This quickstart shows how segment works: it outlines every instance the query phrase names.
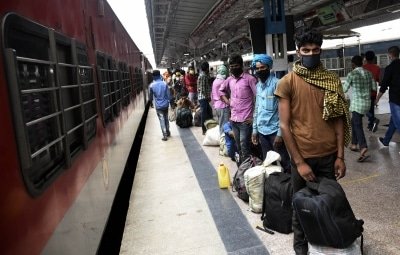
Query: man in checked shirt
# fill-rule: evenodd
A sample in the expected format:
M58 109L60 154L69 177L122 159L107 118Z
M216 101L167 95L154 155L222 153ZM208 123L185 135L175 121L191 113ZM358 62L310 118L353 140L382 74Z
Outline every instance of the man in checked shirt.
M201 68L201 72L198 78L197 83L197 91L201 112L201 125L203 133L204 136L207 130L204 124L205 121L212 118L212 111L211 107L209 103L211 99L211 91L212 85L211 78L209 74L209 66L208 62L202 62L200 68Z

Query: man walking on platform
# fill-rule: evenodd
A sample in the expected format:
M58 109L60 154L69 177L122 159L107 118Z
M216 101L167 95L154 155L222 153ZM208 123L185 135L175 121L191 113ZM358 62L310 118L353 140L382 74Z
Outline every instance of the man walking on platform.
M158 118L159 118L161 128L163 135L162 141L167 141L167 137L170 136L169 124L168 115L168 109L171 97L167 84L163 81L159 70L153 70L153 82L150 84L149 89L150 97L149 95L150 100L154 99L154 103Z
M365 58L366 62L363 66L364 70L365 69L372 73L373 78L377 84L379 83L380 75L380 67L374 63L375 59L375 53L372 51L367 51L365 54ZM367 114L368 120L368 129L373 132L376 132L379 124L380 120L376 118L374 112L376 96L377 96L377 90L373 90L371 93L371 103L369 111Z
M358 162L362 162L369 157L367 154L368 148L363 128L362 121L363 116L369 111L371 104L371 91L376 91L376 82L374 81L371 73L362 67L362 57L357 55L351 59L353 69L347 76L343 89L345 93L351 88L352 90L350 104L350 111L352 114L351 122L352 132L352 140L350 148L353 151L360 151L360 157L358 158Z
M391 115L389 126L386 132L384 137L379 137L379 141L385 146L388 146L390 141L396 130L400 133L400 63L399 54L400 50L398 46L393 46L388 49L389 58L391 62L385 69L383 78L381 83L379 92L377 96L375 104L377 104L384 93L389 87L389 103L390 107Z
M232 55L228 61L231 74L232 74L229 78L228 77L219 89L221 98L231 109L231 118L230 118L235 139L240 157L240 163L250 156L251 145L252 123L253 120L254 102L256 94L256 89L257 79L248 73L243 72L243 58L239 55Z
M345 176L346 167L344 160L344 146L348 144L350 140L348 106L345 99L340 79L336 74L325 69L320 61L321 48L323 37L318 31L304 28L294 35L297 48L297 54L300 59L294 63L293 71L284 76L279 82L275 93L279 98L279 106L280 126L286 147L291 157L292 167L291 172L292 176L293 192L296 192L306 186L306 181L316 181L318 176L333 179L339 179ZM294 241L293 245L296 255L306 255L308 251L308 244L302 228L294 211L293 220Z

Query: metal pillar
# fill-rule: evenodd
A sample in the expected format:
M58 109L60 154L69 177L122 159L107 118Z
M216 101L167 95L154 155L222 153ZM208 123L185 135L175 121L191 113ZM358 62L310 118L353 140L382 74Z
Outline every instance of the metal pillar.
M266 50L267 54L271 56L274 61L274 65L273 69L277 72L282 72L287 71L287 46L286 27L284 5L284 0L264 0L264 13L266 45Z

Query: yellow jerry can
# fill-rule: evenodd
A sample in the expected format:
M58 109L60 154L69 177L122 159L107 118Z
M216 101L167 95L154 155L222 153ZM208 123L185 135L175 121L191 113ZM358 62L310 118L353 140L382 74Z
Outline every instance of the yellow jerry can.
M222 188L228 188L230 185L230 177L228 168L222 163L221 163L218 168L217 174L218 176L219 187Z

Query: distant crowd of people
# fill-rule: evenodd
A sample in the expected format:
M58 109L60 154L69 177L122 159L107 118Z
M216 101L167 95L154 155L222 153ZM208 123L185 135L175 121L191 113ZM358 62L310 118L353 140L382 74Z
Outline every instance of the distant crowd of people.
M218 121L221 135L225 133L226 139L233 139L239 163L254 153L254 147L260 148L260 157L265 158L268 151L273 150L280 154L284 171L291 173L294 193L304 187L307 181L316 181L320 176L336 180L344 177L346 173L345 156L345 147L359 152L358 163L368 159L368 147L363 128L363 115L368 117L368 130L376 132L379 122L374 113L374 108L389 87L389 100L391 115L389 126L384 137L378 139L384 146L388 146L393 134L400 129L400 70L399 47L395 46L389 48L388 53L391 63L385 68L382 81L379 67L374 63L375 55L373 51L367 51L364 56L354 56L351 60L353 69L347 76L343 85L339 77L324 67L320 60L323 36L314 29L305 29L295 35L298 59L291 64L289 72L279 80L273 73L273 59L266 54L255 54L251 66L252 72L244 71L242 56L235 54L230 56L227 63L218 67L215 77L210 76L209 63L203 62L200 66L200 74L196 74L194 66L189 66L187 72L180 69L160 75L158 70L153 71L154 81L150 86L150 98L153 99L163 134L162 140L166 141L170 135L168 116L168 108L183 107L193 110L200 108L200 125L204 135L207 130L204 122L215 117ZM295 213L293 218L294 246L295 254L308 254L307 240L297 219ZM351 90L350 105L344 93ZM235 159L231 151L229 157Z

